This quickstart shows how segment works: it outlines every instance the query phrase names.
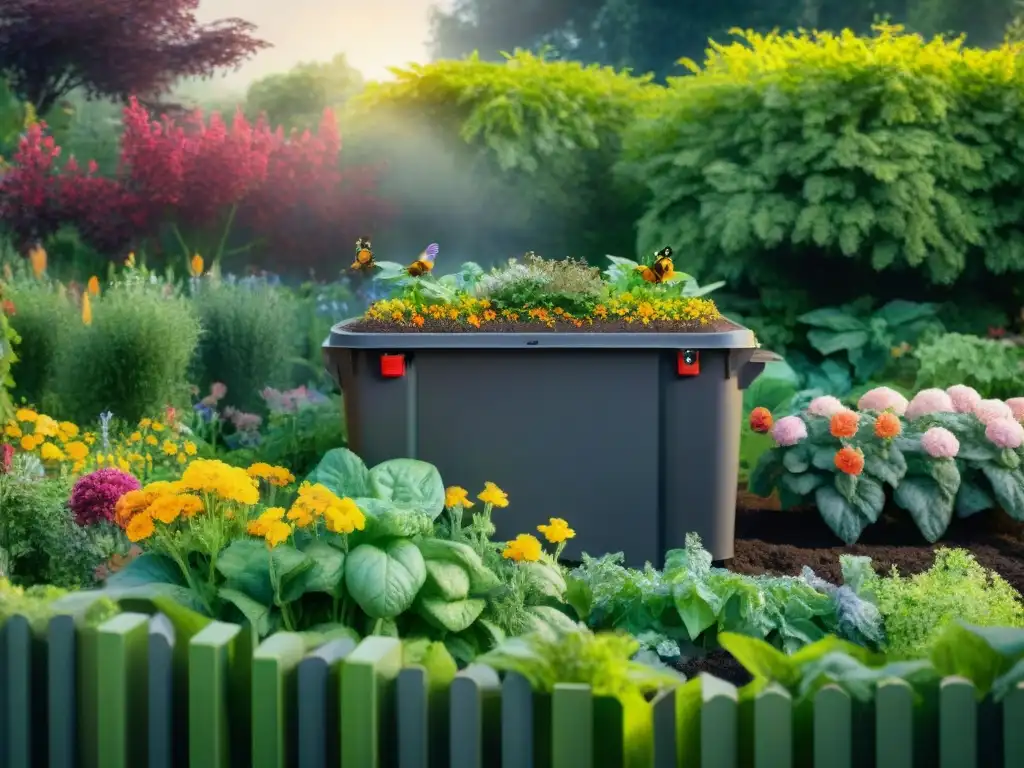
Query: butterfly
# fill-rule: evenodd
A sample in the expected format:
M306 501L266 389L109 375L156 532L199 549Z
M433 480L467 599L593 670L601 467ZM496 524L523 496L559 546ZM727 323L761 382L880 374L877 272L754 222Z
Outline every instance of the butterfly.
M365 269L371 270L377 266L374 261L374 256L369 238L361 237L356 240L356 251L355 260L351 266L352 269L357 270Z
M433 269L435 261L439 251L439 245L436 243L431 243L407 269L408 274L413 277L419 277L429 272Z
M672 279L674 272L674 265L671 257L673 252L671 247L667 246L655 254L655 261L653 266L649 267L645 265L638 265L636 269L641 275L643 279L647 282L656 284L666 282Z

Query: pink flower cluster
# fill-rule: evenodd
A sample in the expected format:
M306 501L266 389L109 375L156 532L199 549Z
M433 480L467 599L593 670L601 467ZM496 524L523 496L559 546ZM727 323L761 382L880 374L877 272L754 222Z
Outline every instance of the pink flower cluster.
M958 454L960 446L958 439L951 431L942 427L931 427L922 435L921 444L926 453L935 458L954 458Z
M789 447L795 445L808 436L807 425L799 416L792 415L780 418L774 425L771 430L771 435L778 446L785 447Z
M881 386L868 391L859 400L857 406L860 411L875 411L879 412L890 411L901 417L906 413L909 402L903 395L888 387Z

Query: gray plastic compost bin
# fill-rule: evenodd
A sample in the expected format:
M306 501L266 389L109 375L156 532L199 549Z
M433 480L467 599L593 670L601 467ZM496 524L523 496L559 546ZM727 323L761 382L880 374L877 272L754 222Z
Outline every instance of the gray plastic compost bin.
M487 480L507 491L511 506L493 513L500 540L531 532L551 517L564 517L577 532L563 555L570 559L623 551L629 565L662 564L666 550L683 547L687 532L696 532L716 561L733 557L742 392L776 355L758 349L753 333L745 328L703 333L485 333L376 333L351 330L354 319L336 325L323 345L327 368L342 388L350 447L371 466L391 458L417 458L436 465L447 484L463 486L475 495Z

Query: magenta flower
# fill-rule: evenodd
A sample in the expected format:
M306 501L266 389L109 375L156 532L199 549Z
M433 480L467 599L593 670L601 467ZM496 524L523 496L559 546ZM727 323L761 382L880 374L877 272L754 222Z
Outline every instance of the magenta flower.
M808 434L805 422L797 416L791 415L779 419L771 429L771 435L778 446L787 447L795 445L807 437Z
M977 406L982 400L981 396L974 388L964 385L954 385L945 390L952 400L956 412L961 413L972 413Z
M881 386L872 389L865 393L858 401L857 408L863 410L881 412L889 410L900 416L905 415L908 405L908 400L898 392L888 387Z
M74 515L77 524L84 527L114 520L114 509L117 502L126 492L141 489L140 481L132 475L114 468L104 468L82 476L75 483L69 501L69 506Z
M7 444L2 444L0 447L0 474L10 473L15 451L13 445Z
M954 405L951 397L944 390L936 388L930 388L919 391L911 400L905 414L906 418L912 420L930 414L944 412L954 412Z
M1001 400L995 399L981 400L973 410L974 415L983 423L987 425L997 420L1004 419L1014 420L1014 415L1012 409L1006 403Z
M955 435L947 429L940 427L932 427L921 436L921 444L925 451L933 458L953 458L958 454L960 445Z
M1017 449L1024 443L1024 427L1017 421L1011 418L999 418L987 423L985 434L987 439L998 447L1005 449Z

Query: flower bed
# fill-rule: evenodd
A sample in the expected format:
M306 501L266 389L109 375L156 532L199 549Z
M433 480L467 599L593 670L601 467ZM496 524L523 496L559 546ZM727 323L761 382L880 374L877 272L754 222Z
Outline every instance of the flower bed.
M606 273L575 260L550 261L528 253L522 262L515 260L486 274L475 264L465 264L459 272L438 278L432 274L433 261L420 261L407 268L392 262L372 262L380 270L375 278L392 288L392 297L373 303L361 319L351 325L353 331L381 332L438 332L445 333L558 331L625 332L706 332L732 330L739 327L722 317L713 301L702 296L709 290L700 288L691 276L675 271L668 247L646 264L615 257ZM426 271L416 265L430 265Z

